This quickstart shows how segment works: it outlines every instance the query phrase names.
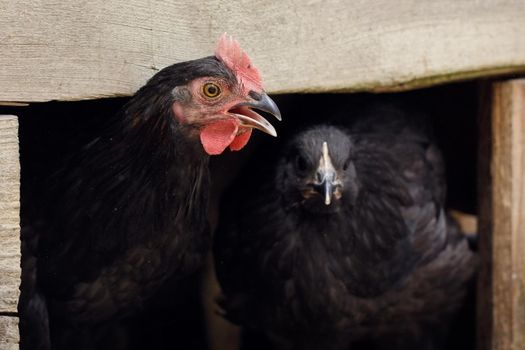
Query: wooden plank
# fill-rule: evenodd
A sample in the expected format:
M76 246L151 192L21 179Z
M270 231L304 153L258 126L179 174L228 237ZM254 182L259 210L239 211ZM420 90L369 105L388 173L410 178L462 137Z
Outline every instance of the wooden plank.
M225 31L237 37L263 73L267 90L273 93L305 91L310 92L332 91L389 90L405 89L468 78L525 70L525 0L397 0L334 0L329 3L319 0L302 1L292 0L286 2L246 0L175 1L165 0L74 1L70 0L55 2L20 0L0 0L1 13L0 20L0 101L32 101L84 99L131 94L159 69L173 63L210 55L220 34Z
M0 313L11 313L16 311L19 294L20 276L20 238L19 214L20 210L19 199L20 175L18 141L18 122L16 116L0 116Z
M18 318L16 317L4 316L0 316L0 349L5 350L19 350L18 331Z
M485 127L480 136L481 145L480 160L481 164L480 183L480 231L481 237L480 248L483 262L479 283L478 331L479 337L478 350L521 350L525 348L525 169L525 80L512 80L493 84L491 92L491 119L485 117L482 123Z

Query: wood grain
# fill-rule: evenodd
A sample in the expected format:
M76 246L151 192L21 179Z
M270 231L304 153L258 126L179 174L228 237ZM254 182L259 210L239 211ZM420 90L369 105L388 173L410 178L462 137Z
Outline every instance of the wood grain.
M483 123L490 131L481 134L481 166L485 168L480 175L480 231L481 237L480 248L484 264L481 272L479 286L480 304L478 308L478 331L479 337L478 350L521 350L525 348L525 181L525 80L512 80L493 84L491 91L491 118Z
M14 317L4 316L0 316L0 349L5 350L19 350L18 322L18 318Z
M292 0L285 2L266 0L155 1L135 0L54 1L0 0L1 13L0 20L0 101L30 101L87 99L131 94L159 69L176 62L211 55L217 38L225 31L237 37L263 74L268 92L377 91L405 89L476 77L525 70L525 0L397 0L333 0L328 3L321 0Z
M20 175L18 143L18 127L17 118L13 116L0 116L0 312L16 312L19 293L20 275L20 258L19 217L19 190L20 184L19 179Z

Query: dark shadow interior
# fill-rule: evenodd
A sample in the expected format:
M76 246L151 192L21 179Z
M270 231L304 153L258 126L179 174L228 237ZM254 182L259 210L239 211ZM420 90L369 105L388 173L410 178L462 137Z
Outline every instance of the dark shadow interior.
M13 114L19 117L20 131L22 226L26 222L28 215L34 207L41 205L52 206L54 203L41 203L41 191L45 186L45 178L59 167L64 157L78 149L99 133L105 119L116 111L126 102L128 98L114 98L90 101L36 103L25 107L0 107L0 114ZM446 159L447 165L449 207L469 213L476 213L476 166L478 97L476 83L463 83L401 93L383 94L379 97L403 102L419 109L430 116L436 128L436 134ZM125 337L129 349L206 349L206 341L199 290L200 278L196 276L179 295L168 295L162 290L144 310L121 325L120 337ZM281 138L285 138L290 132L314 122L322 122L326 117L343 106L349 106L348 113L352 114L352 106L364 103L372 103L379 95L367 94L290 94L274 96L281 110L284 121L275 125ZM276 140L256 132L250 143L242 152L212 158L211 167L214 189L212 195L212 223L217 217L216 204L222 190L229 184L244 161L258 148ZM463 324L466 332L473 325Z

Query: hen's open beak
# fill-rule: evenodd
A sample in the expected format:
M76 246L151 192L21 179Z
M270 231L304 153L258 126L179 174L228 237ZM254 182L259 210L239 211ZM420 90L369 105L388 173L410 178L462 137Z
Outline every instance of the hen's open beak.
M255 93L250 93L251 101L239 103L229 110L228 113L233 114L240 122L241 126L245 127L258 129L275 137L277 134L275 128L264 118L252 109L255 109L266 112L273 115L276 119L281 120L281 114L275 102L265 93Z

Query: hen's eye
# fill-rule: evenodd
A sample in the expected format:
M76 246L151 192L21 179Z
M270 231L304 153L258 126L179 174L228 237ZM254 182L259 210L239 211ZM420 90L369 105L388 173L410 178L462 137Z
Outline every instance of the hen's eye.
M206 97L213 98L217 97L221 92L220 87L217 85L213 83L205 83L203 87L203 92Z
M296 159L296 167L300 172L304 172L306 171L308 166L307 161L303 156L299 155Z
M343 170L345 171L347 170L350 163L350 159L347 159L343 165Z

